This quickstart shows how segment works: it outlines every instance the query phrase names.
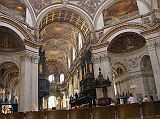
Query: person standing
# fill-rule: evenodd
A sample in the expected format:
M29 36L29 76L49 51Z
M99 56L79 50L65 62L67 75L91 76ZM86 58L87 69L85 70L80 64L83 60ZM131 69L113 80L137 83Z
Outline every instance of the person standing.
M150 99L151 102L155 100L154 99L152 95L151 94Z
M128 103L130 104L137 103L137 100L131 93L128 99Z

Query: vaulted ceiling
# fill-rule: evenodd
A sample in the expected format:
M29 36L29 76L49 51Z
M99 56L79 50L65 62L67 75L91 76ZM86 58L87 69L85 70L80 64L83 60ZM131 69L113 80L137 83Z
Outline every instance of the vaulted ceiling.
M13 11L24 15L25 11L25 6L26 8L24 1L22 0L0 0L0 5L2 5L8 8L9 9L13 10Z
M75 27L70 24L64 23L62 23L54 22L46 26L41 30L40 34L41 38L43 41L43 48L44 48L46 52L47 62L47 69L49 74L54 73L66 73L67 68L68 64L67 66L68 57L70 57L73 46L74 47L76 48L77 39L75 38L78 38L74 36L79 33L79 30Z

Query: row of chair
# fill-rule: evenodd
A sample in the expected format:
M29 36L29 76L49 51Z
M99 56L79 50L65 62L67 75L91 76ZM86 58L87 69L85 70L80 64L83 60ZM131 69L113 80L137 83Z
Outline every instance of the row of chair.
M115 106L100 107L86 108L76 109L64 110L46 111L38 111L22 113L23 112L12 113L6 114L6 115L1 113L0 115L0 119L160 119L160 101L155 101L157 102L149 102L143 103L140 105L136 103L137 104L127 104Z

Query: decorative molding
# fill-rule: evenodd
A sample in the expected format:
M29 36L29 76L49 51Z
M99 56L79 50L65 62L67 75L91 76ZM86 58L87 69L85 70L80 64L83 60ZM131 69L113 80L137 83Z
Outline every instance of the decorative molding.
M31 42L35 42L35 40L33 36L28 30L28 28L27 30L24 26L23 27L21 23L15 20L11 19L6 16L1 16L0 18L0 22L2 22L10 25L17 29L18 31L22 33L25 38L26 40L27 38L28 43L30 41ZM23 38L22 40L24 40Z
M7 16L20 21L24 22L25 20L25 18L21 15L15 12L14 12L6 7L2 5L0 5L0 12L3 14L7 15Z
M98 42L100 43L104 43L107 42L107 41L111 36L119 31L126 29L141 29L139 30L144 31L148 29L149 29L149 27L142 24L134 23L124 23L119 25L118 25L115 27L111 29L102 36Z
M94 50L95 50L106 47L109 45L109 42L104 42L106 43L98 43L94 45L91 46L91 51Z
M133 74L132 76L132 74L124 78L118 78L114 80L116 84L125 82L129 80L136 79L145 78L145 80L147 76L147 78L151 77L154 77L154 75L149 73L145 74L141 73L137 74Z
M34 53L31 52L28 51L24 52L24 54L20 56L21 60L24 61L28 61L28 62L37 64L39 61L39 54L37 53L38 54Z
M95 54L93 54L92 61L94 64L97 64L105 62L110 62L110 57L109 53L104 53L106 54L102 53L97 54L99 55Z

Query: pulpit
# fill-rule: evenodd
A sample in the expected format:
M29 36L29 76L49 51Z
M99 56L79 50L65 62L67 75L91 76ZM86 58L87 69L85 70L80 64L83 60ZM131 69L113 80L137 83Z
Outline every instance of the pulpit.
M109 98L107 92L108 94L108 90L107 87L111 86L111 83L108 77L106 78L108 79L104 79L102 74L101 73L101 68L99 68L99 74L97 78L93 81L93 87L97 89L101 89L102 93L103 93L103 97L98 98L97 101L97 105L102 106L110 105L111 104L111 100L113 99Z

